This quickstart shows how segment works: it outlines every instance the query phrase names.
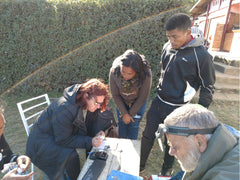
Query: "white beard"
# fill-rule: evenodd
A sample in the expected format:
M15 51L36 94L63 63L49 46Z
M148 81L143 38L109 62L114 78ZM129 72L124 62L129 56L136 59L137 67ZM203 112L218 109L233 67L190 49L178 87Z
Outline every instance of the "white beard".
M187 155L182 161L178 160L178 162L179 162L182 169L183 170L187 172L191 172L195 170L194 169L197 167L199 159L200 159L201 155L201 153L196 149L191 149L193 150L189 151Z

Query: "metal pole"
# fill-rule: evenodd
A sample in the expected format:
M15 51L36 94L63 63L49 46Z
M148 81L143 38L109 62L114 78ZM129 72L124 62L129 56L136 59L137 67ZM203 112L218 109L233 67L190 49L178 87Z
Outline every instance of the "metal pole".
M225 23L222 35L220 47L220 51L224 50L223 49L225 37L227 29L228 21L229 23L230 12L232 1L233 0L230 0L230 1L227 14Z

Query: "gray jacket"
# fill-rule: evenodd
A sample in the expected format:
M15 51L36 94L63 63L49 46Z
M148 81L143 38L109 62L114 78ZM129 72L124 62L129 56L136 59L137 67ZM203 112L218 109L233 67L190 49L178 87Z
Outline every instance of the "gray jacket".
M202 155L196 168L192 173L185 173L183 179L184 180L235 180L239 180L239 170L240 164L239 159L240 155L239 152L239 139L233 136L229 130L221 124L216 130L209 141L206 151Z

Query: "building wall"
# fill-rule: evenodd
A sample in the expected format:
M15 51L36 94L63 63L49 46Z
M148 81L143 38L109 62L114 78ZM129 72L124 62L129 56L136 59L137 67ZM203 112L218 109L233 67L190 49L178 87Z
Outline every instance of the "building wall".
M199 28L206 31L204 33L205 39L207 39L210 44L209 45L209 49L214 51L218 51L220 50L221 42L222 37L225 23L226 21L228 10L230 0L212 0L211 3L209 11L207 24L205 30L206 17L206 13L205 13L201 16L199 16ZM237 53L236 46L238 46L239 48L240 42L240 36L239 31L233 31L233 27L237 24L239 24L239 9L237 11L236 8L240 6L240 0L233 0L232 3L232 7L229 20L222 50L225 51L233 53Z
M240 32L238 29L238 32L231 33L233 34L233 36L230 50L229 52L233 55L237 57L240 57L239 53L240 41ZM226 43L226 48L228 47Z

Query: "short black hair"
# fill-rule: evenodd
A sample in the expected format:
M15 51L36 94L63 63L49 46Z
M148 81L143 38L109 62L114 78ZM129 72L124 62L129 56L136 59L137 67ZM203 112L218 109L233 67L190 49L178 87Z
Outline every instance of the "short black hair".
M187 14L181 13L179 13L174 15L169 18L165 25L165 29L168 31L176 29L182 30L186 30L191 28L191 22L190 18Z

